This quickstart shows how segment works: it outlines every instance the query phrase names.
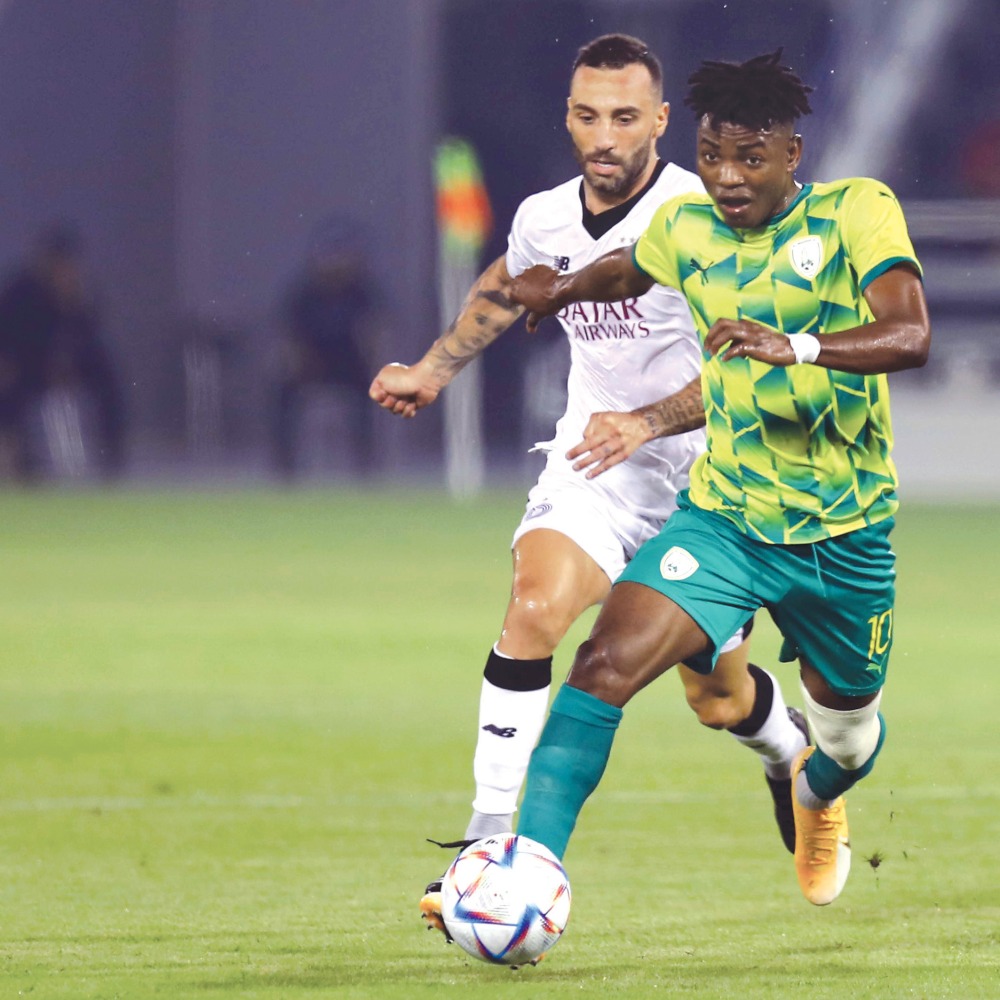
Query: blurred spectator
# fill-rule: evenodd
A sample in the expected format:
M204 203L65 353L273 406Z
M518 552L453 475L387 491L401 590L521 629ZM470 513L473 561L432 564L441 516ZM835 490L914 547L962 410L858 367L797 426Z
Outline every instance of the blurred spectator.
M61 392L79 393L94 410L97 443L96 468L102 475L110 477L121 472L124 457L123 444L124 421L122 395L108 352L101 340L96 305L88 292L83 267L83 243L75 227L61 223L43 232L30 259L0 291L0 438L14 475L28 478L38 470L39 458L32 446L29 421L48 393Z
M284 339L280 373L272 419L273 456L277 472L288 479L295 475L303 405L307 392L316 387L340 388L348 416L345 436L350 445L356 471L363 474L372 458L372 407L367 396L376 330L376 298L360 235L356 225L344 217L334 217L319 225L311 240L305 268L294 280L283 302L282 316Z

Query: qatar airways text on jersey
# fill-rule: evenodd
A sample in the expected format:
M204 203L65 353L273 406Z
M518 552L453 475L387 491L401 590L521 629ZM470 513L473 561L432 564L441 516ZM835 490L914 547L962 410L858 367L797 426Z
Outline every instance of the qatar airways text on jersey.
M573 303L556 314L571 338L583 341L641 339L649 336L651 331L643 315L637 297L619 301L603 303L587 302Z

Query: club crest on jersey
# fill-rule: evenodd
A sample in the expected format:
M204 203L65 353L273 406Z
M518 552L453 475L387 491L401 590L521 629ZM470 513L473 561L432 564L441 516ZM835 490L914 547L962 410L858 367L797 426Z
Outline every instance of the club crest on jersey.
M662 577L667 580L684 580L693 575L699 568L699 562L685 549L678 546L672 546L662 558L660 564L660 572Z
M545 502L534 506L526 513L525 518L530 519L541 516L548 513L553 509L551 503Z
M556 270L562 272L568 271L570 262L570 256L554 256L552 259L552 267Z
M819 271L822 264L822 254L823 248L821 239L817 236L807 236L794 241L789 246L789 256L793 270L801 277L807 280L812 280Z

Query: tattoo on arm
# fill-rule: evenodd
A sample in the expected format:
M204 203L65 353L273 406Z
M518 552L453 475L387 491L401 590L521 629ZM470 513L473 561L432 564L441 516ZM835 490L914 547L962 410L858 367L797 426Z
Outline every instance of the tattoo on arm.
M502 256L484 272L471 288L457 317L427 352L427 357L444 382L450 381L455 375L513 324L524 310L509 297L506 290L510 280L506 270L505 261Z
M479 292L477 296L495 305L505 311L518 311L520 307L512 301L510 297L501 290L486 289Z
M706 419L699 378L695 378L677 393L641 408L637 411L644 417L653 439L689 432L705 425Z

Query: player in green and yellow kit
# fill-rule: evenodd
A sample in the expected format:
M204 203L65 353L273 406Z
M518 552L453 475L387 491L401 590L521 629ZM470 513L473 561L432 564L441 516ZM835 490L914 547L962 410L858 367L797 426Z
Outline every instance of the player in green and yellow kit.
M682 195L663 204L635 246L613 252L572 275L534 267L515 281L512 296L538 316L552 314L573 301L615 301L643 293L657 281L684 291L703 341L701 391L709 448L692 469L690 487L663 531L643 547L616 583L556 700L531 763L518 832L539 840L562 856L582 804L602 776L624 703L672 664L717 646L758 609L766 606L783 634L785 659L798 659L813 741L793 768L797 874L804 895L819 906L835 900L848 877L850 854L843 794L871 770L885 736L878 709L893 635L894 557L888 539L897 505L886 373L925 363L931 335L919 269L898 202L886 186L866 178L802 185L794 179L803 147L794 122L809 110L808 89L780 60L780 51L739 64L707 62L692 76L686 102L698 115L697 161L707 195ZM614 465L618 441L590 439L584 461ZM650 422L650 436L688 428Z

